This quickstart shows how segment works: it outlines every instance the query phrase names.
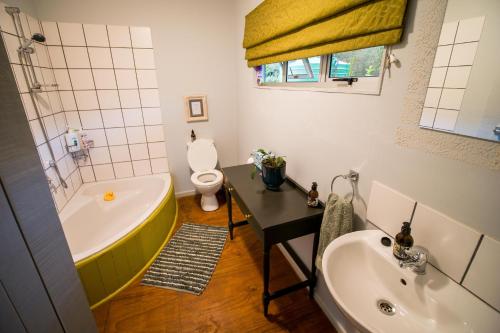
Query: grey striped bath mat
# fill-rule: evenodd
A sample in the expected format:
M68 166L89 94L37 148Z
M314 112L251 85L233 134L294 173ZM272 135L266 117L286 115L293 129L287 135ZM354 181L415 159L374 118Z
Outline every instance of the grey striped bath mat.
M228 231L226 227L218 227L198 224L184 223L161 252L154 262L149 268L142 280L140 284L154 286L183 291L199 295L203 292L207 285L215 268L225 244Z

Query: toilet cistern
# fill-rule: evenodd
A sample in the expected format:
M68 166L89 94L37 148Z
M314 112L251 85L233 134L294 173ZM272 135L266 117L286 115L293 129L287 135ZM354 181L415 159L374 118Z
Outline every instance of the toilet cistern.
M194 172L191 177L191 180L196 190L202 194L201 201L201 206L204 211L215 211L219 206L215 193L221 188L223 180L223 176L221 172L215 169L218 160L217 153L213 140L207 139L197 139L192 142L188 143L188 148L187 157L190 167Z

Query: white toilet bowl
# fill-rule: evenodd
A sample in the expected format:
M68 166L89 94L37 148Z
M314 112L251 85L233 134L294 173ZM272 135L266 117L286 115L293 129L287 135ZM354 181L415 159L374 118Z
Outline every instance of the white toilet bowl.
M201 201L201 206L204 211L215 211L219 206L215 193L221 188L223 181L223 176L221 172L215 169L217 162L217 152L212 140L203 139L199 139L188 144L188 161L191 168L194 172L191 177L191 180L196 190L202 194Z

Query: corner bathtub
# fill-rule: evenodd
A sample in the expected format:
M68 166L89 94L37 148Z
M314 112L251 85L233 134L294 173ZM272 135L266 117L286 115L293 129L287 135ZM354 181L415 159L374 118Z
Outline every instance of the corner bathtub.
M170 237L177 219L177 206L170 174L154 175L84 184L60 213L60 217L66 238L91 308L95 308L111 298L127 286L145 271L160 252ZM104 201L104 194L110 190L116 195L113 201Z

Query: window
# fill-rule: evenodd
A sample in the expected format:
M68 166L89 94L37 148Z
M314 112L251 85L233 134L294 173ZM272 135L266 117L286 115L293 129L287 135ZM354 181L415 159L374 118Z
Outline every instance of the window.
M385 46L379 46L352 51L336 53L324 56L319 56L285 62L264 65L257 69L257 81L259 86L266 87L281 87L314 90L340 92L379 94L383 74L385 54Z

